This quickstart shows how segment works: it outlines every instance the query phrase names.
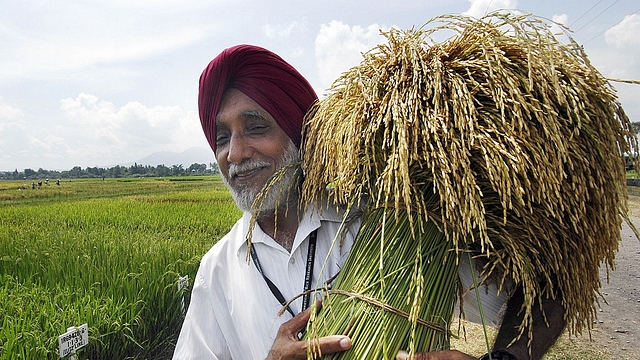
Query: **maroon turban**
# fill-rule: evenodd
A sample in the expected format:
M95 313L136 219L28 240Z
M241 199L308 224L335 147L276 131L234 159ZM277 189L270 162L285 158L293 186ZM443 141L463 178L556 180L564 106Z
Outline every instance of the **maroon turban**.
M216 119L223 94L228 88L235 88L252 99L267 111L276 121L297 147L300 147L303 116L317 99L315 92L306 79L294 68L277 55L263 48L250 45L237 45L223 51L209 63L200 77L199 96L198 101L201 124L207 139L214 152L216 151Z

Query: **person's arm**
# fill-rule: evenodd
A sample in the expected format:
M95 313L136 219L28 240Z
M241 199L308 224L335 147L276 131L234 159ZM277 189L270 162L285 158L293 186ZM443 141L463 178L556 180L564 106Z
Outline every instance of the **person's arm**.
M494 349L505 349L514 355L520 360L536 360L541 358L544 354L555 342L561 334L566 324L564 316L565 310L560 298L543 300L542 306L544 310L544 316L537 302L533 307L533 339L531 346L530 353L528 346L529 337L526 331L520 339L516 341L510 346L508 346L519 334L518 327L522 320L523 316L520 311L524 296L522 290L518 289L508 302L506 312L494 344Z
M543 301L544 316L537 303L533 308L533 340L531 344L531 354L529 353L527 332L510 346L508 345L520 334L518 329L523 317L520 311L524 299L522 290L518 289L507 303L507 309L493 346L493 350L505 349L519 360L538 360L553 345L564 329L565 325L564 314L565 310L560 299L547 299ZM475 360L479 358L454 350L415 354L414 360ZM404 360L409 359L407 351L398 354L395 360Z
M311 307L302 312L280 326L274 343L267 357L267 360L294 360L298 359L303 360L307 359L308 340L302 341L298 340L298 334L305 329L310 316ZM347 336L339 335L334 335L321 338L316 341L322 354L325 355L347 350L351 347L351 341ZM319 302L316 308L320 309Z

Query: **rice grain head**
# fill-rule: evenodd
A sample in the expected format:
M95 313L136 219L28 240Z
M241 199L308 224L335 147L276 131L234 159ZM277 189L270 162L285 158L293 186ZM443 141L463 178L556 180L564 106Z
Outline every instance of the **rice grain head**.
M573 334L592 328L600 288L599 271L600 264L612 267L620 239L621 218L627 213L624 154L638 155L635 133L609 82L592 66L582 48L570 36L562 43L550 31L550 24L534 16L496 13L477 19L452 14L434 18L420 28L407 30L392 29L384 34L388 41L364 54L364 60L335 80L328 95L309 112L305 122L302 148L304 177L302 199L305 204L333 201L346 205L367 198L369 208L405 209L420 216L409 216L410 233L421 232L429 222L435 222L455 251L472 250L485 264L483 274L502 283L508 278L524 288L525 300L521 333L530 328L533 302L548 297L560 297L567 310L566 319ZM445 41L433 40L449 34ZM421 296L412 296L419 303Z

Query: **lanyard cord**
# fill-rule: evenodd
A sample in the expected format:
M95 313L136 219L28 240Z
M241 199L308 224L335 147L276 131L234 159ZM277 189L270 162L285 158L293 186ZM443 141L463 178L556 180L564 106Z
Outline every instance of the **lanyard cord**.
M307 256L306 269L304 283L304 291L305 293L303 297L302 312L309 306L311 285L315 257L317 234L317 230L314 230L309 237L309 244ZM257 269L264 279L272 293L280 303L282 306L286 306L287 302L278 288L264 273L259 261L255 246L251 246L250 253L251 251L251 257ZM288 305L286 309L293 317L295 314Z

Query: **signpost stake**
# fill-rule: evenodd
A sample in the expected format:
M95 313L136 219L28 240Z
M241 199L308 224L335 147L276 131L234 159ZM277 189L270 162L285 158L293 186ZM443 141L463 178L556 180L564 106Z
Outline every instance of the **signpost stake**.
M185 277L179 277L178 284L177 283L178 291L181 296L181 307L183 318L186 314L185 309L185 304L184 293L183 289L185 289L189 286L189 282L188 275L183 276Z

